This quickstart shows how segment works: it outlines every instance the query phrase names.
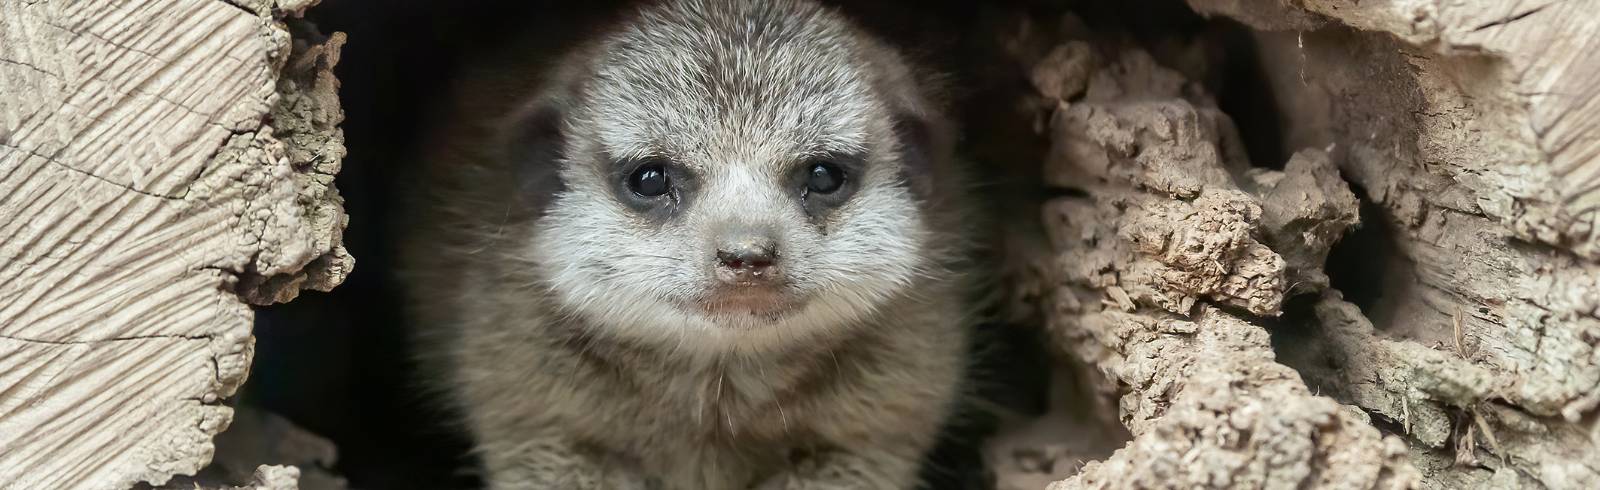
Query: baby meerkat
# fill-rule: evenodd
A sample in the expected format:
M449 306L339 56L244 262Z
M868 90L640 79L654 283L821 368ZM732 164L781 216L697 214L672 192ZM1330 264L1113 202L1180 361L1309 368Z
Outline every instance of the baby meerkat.
M450 115L432 135L403 257L420 355L437 376L433 384L464 418L492 488L629 489L899 489L917 486L919 466L960 397L968 362L970 277L960 178L951 157L951 128L925 85L902 57L831 9L805 0L669 0L647 5L559 57L538 61L535 47L510 45L475 62L458 84Z

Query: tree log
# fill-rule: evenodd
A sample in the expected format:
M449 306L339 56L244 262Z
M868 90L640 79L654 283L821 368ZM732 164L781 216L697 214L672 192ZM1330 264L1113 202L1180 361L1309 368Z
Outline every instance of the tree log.
M286 23L310 2L156 0L135 2L0 0L0 449L0 489L123 489L142 481L159 485L175 474L193 474L211 460L212 436L228 426L232 410L223 403L244 380L251 363L253 314L249 305L289 300L302 288L326 289L338 285L353 264L340 243L345 214L331 180L344 153L335 83L329 71L337 59L338 38L317 46L292 38ZM267 469L262 478L280 482L284 473Z

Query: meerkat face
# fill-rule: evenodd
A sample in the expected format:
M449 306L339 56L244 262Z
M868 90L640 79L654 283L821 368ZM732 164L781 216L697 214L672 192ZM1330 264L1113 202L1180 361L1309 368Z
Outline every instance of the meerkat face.
M918 137L917 96L893 60L875 63L864 41L830 11L797 2L674 2L648 11L601 46L590 68L556 110L534 111L535 126L555 141L561 187L534 228L543 274L563 307L612 332L632 337L683 343L687 335L726 340L692 345L757 345L836 332L862 320L929 271L929 231L915 188L930 151Z

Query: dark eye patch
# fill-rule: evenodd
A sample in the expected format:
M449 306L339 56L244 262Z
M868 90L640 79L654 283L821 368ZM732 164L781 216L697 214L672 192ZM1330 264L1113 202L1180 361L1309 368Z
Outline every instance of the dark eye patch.
M698 187L698 181L693 173L683 165L669 158L656 156L642 158L614 161L612 176L614 194L618 200L639 214L653 220L664 220L676 215L685 207Z
M816 161L811 164L808 173L806 194L828 194L838 191L843 185L847 176L838 165L828 161Z
M857 154L842 154L832 153L806 159L796 166L790 181L806 213L814 218L822 217L847 202L860 187L860 182L865 170L865 156Z

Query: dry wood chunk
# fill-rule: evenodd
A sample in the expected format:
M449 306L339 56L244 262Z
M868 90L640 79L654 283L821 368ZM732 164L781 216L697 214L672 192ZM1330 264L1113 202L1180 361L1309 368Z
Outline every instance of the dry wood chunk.
M281 97L278 71L290 53L289 33L276 21L217 0L43 2L0 0L0 181L0 448L0 486L7 488L126 488L139 480L159 484L175 474L192 474L211 458L211 437L227 426L232 411L221 403L243 382L251 359L253 313L233 291L240 276L294 274L321 258L341 256L342 213L332 192L308 194L303 170L292 166L288 147L264 123ZM343 272L333 272L323 283L336 285Z

